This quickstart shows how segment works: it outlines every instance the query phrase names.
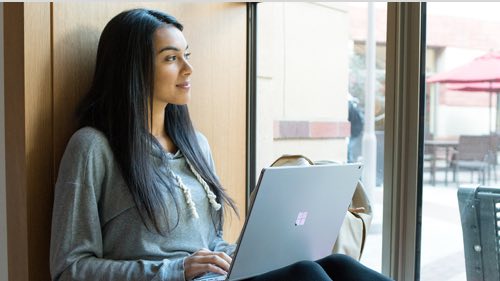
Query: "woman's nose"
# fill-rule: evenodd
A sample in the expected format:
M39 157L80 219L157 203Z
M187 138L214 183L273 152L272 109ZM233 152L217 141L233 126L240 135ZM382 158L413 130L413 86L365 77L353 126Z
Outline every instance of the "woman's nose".
M189 61L185 60L184 59L183 75L191 75L193 71L193 68Z

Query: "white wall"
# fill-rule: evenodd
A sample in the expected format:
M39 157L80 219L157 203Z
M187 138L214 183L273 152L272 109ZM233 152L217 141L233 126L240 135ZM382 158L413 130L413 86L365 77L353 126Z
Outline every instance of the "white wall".
M439 110L439 115L440 117L437 122L439 134L438 136L444 136L444 137L464 135L484 135L489 134L489 112L487 107L473 107L451 106L440 105ZM491 118L492 116L491 124L494 129L496 110L492 109Z
M476 50L459 48L451 47L447 47L443 52L440 59L441 60L438 71L439 72L449 71L450 70L465 64L480 56L485 54L487 52L484 50Z
M349 25L347 11L343 5L336 3L265 2L259 4L257 54L257 171L270 164L281 154L304 154L314 160L345 160L347 153L346 139L312 139L304 138L293 140L277 140L273 139L274 121L290 120L295 121L321 121L346 122L348 114L347 100L349 65Z
M8 280L7 251L7 233L6 210L6 195L5 166L5 137L4 102L4 68L3 45L3 3L0 3L0 281L4 281Z

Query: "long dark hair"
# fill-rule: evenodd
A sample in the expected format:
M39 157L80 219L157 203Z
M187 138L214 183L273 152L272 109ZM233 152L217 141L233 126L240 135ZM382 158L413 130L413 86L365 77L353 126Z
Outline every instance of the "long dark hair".
M165 183L172 196L174 187L170 179L167 184L153 164L150 156L156 141L149 132L148 121L152 116L148 109L152 104L154 80L154 57L153 34L159 27L170 24L182 31L183 27L173 16L157 11L142 9L133 9L118 14L108 23L101 34L98 47L94 77L89 92L82 101L77 112L81 127L90 126L102 131L107 138L121 170L122 175L130 190L143 220L147 226L150 221L158 233L164 234L177 226L180 216L172 229L167 220L167 207L161 191L160 183ZM238 214L235 203L226 193L201 149L186 105L167 104L165 111L165 130L174 143L207 183L217 197L217 201L224 206L228 205ZM215 215L214 223L221 229L223 218L223 210ZM175 202L177 214L180 209Z

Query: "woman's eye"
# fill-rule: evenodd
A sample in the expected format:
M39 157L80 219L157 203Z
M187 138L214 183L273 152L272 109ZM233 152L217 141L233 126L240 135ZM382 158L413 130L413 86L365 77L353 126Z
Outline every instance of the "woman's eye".
M191 56L191 53L185 53L184 56L186 60L189 60Z
M176 56L167 56L165 60L170 62L171 61L175 61L176 60Z

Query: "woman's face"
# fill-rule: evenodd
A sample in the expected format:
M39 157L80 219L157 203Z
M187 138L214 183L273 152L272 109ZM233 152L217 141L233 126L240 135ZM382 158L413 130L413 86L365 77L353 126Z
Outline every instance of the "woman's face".
M153 96L154 103L167 105L168 103L179 105L187 104L190 99L190 76L193 70L188 61L190 53L187 50L188 46L186 40L181 31L172 25L166 25L157 29L154 35L153 41L155 53L154 93Z

